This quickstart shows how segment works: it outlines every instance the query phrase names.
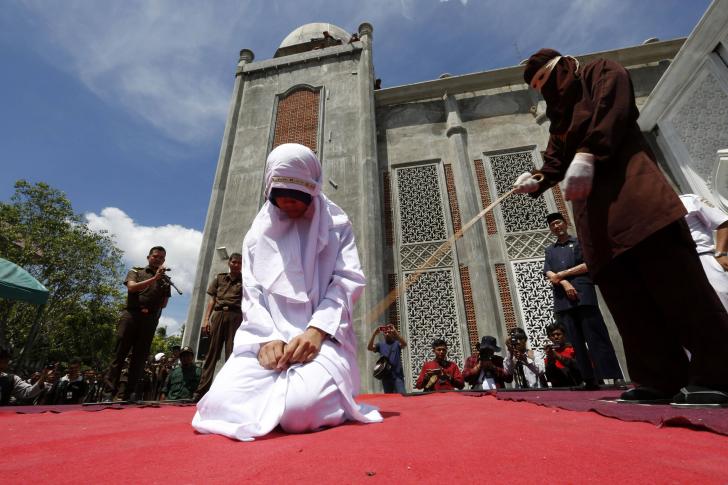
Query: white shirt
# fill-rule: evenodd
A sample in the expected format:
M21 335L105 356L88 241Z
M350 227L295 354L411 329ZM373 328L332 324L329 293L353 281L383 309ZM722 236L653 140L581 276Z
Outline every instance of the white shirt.
M526 359L522 366L524 376L529 388L539 387L539 376L545 373L545 368L542 361L535 360L532 356L532 351L528 351ZM504 361L504 368L507 373L516 377L517 373L517 361L508 350ZM513 386L516 386L515 381Z
M686 194L679 196L688 213L685 217L691 233L691 235L696 244L698 254L715 252L714 236L713 232L722 224L728 220L728 215L716 207L706 200L694 194Z

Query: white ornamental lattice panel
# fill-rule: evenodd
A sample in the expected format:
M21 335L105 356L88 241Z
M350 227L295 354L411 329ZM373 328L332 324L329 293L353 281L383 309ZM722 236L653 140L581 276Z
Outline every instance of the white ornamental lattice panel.
M728 94L724 90L712 73L708 73L702 81L687 98L675 115L672 121L680 139L686 148L692 159L691 167L705 182L710 182L716 157L716 150L728 147Z
M429 268L438 267L447 267L451 266L453 262L451 249L437 251L443 243L437 242L435 243L428 243L403 245L400 249L400 263L403 270L414 270L425 264L431 257L437 253L439 257L435 257L425 267Z
M545 329L553 320L553 301L552 290L548 281L543 275L544 259L530 261L512 262L511 266L515 277L517 298L521 308L523 321L529 338L530 347L534 350L539 360L543 358L542 348L548 341Z
M456 297L453 279L453 271L449 269L425 272L421 275L417 282L408 288L405 294L407 324L408 328L410 365L413 387L425 361L434 359L431 345L433 340L437 338L442 338L448 343L448 359L456 362L461 370L463 366L463 357L456 305Z
M525 194L514 194L500 204L501 211L506 233L545 229L546 225L545 218L548 211L543 197L533 198ZM513 183L519 175L525 172L532 172L534 168L533 155L531 151L523 151L489 156L489 159L498 196L511 190Z
M545 248L553 242L553 237L548 229L543 231L535 231L520 233L506 234L504 238L508 255L511 260L520 259L529 259L542 257L545 252Z
M397 169L398 198L400 222L400 235L402 244L427 242L446 240L447 233L437 170L437 166L432 164L414 167Z

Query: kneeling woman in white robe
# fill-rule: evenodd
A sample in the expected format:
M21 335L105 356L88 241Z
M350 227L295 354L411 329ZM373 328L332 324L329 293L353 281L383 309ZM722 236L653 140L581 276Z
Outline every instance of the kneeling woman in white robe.
M378 422L383 420L376 408L356 403L353 398L360 388L359 371L356 359L356 339L351 316L352 309L365 284L350 222L346 214L321 192L321 165L311 149L297 144L284 144L275 148L268 157L265 176L267 200L257 215L243 242L243 321L235 337L233 354L218 374L209 391L200 401L191 425L201 433L215 433L245 441L267 434L279 425L287 432L305 432L338 425L345 421Z

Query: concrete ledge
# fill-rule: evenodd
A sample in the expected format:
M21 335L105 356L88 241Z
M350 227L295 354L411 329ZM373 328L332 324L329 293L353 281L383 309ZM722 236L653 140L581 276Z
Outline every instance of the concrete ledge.
M383 89L375 91L375 102L377 106L395 105L415 101L428 99L441 98L446 92L451 94L476 91L512 85L517 85L525 89L526 85L523 81L523 74L524 66L515 66L427 81L406 85ZM627 67L651 63L673 58L685 41L685 37L643 45L576 56L580 62L585 63L598 58L606 58L614 60Z
M307 62L312 60L316 60L345 55L350 55L362 50L362 43L359 41L353 43L325 48L306 52L299 54L270 59L263 61L246 64L240 67L236 71L236 75L242 74L244 75L261 71L279 69L279 68Z

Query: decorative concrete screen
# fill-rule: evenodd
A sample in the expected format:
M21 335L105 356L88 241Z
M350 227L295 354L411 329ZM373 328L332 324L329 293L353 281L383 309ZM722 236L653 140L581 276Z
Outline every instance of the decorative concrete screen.
M539 355L544 344L548 342L545 330L546 326L553 321L553 306L552 291L548 282L543 276L543 259L526 261L511 261L511 267L515 277L516 295L520 306L522 318L526 325L526 330L529 336L531 348Z
M455 282L453 252L448 252L427 267L427 271L404 294L403 324L406 328L409 346L409 366L413 386L424 362L432 358L431 344L434 338L442 337L448 344L448 356L462 368L463 357ZM397 202L399 269L402 278L412 273L429 258L448 236L440 179L441 175L437 164L427 164L411 167L395 169Z
M728 147L728 89L721 84L713 73L706 70L702 78L694 83L689 92L682 100L671 121L680 140L689 154L690 160L688 164L691 171L710 186L714 168L717 150Z
M495 212L504 231L499 231L503 238L509 262L508 266L510 278L499 278L498 285L510 284L510 294L515 295L516 309L529 337L531 347L537 352L547 340L544 327L552 322L552 292L542 273L545 247L551 242L550 232L546 228L545 216L549 213L544 197L552 197L548 193L541 197L534 199L527 195L514 195L505 200ZM510 190L515 179L524 172L534 170L534 151L529 150L503 153L486 157L498 197Z

